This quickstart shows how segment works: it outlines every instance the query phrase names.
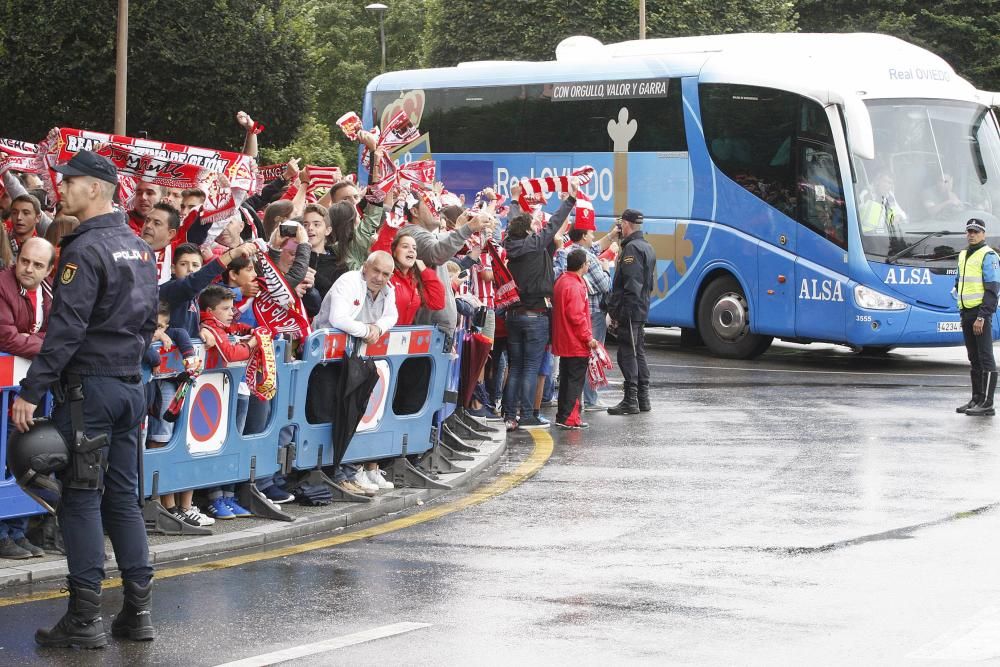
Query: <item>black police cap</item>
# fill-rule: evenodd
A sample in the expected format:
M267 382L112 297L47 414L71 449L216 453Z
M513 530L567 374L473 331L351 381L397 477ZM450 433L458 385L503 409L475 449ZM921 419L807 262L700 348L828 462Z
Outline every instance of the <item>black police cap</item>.
M110 160L89 150L82 150L75 154L67 163L52 168L66 176L87 176L99 179L114 184L118 184L118 176L116 167Z
M640 225L643 223L644 217L640 211L633 209L625 209L621 215L621 219L629 222L634 225Z

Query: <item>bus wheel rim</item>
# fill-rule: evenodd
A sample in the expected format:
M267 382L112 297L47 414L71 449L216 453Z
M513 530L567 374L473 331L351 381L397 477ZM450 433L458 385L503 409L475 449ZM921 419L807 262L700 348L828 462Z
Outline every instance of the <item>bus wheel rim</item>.
M716 302L712 312L712 323L713 329L718 336L725 341L734 342L740 340L746 335L748 328L748 315L746 303L741 295L730 293L721 296Z

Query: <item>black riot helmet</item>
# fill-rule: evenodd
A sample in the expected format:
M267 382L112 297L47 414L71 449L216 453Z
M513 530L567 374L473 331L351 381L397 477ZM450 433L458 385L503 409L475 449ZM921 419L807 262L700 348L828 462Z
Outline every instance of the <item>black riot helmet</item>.
M51 513L55 513L61 496L61 484L51 475L66 469L70 463L70 448L62 435L53 423L47 419L35 419L33 426L25 433L15 432L9 437L7 452L7 468L14 476L18 485L30 496Z

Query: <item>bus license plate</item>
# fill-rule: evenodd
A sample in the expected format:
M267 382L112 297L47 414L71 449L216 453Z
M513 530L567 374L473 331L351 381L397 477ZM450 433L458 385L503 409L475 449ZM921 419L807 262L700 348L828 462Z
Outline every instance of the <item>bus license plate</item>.
M937 322L937 332L961 332L961 321L948 321L946 322Z

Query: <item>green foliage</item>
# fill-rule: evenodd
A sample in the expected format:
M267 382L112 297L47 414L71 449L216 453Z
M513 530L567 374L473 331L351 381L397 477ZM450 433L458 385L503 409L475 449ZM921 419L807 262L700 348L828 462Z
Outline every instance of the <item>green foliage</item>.
M242 130L234 123L235 112L242 108L268 127L260 140L285 144L295 137L310 103L305 26L292 1L220 0L179 4L172 0L146 0L130 3L129 28L128 133L146 130L151 138L212 147L236 149L242 145ZM3 135L39 141L50 127L61 125L110 132L113 120L116 10L115 0L94 0L81 12L80 3L67 0L50 0L41 18L34 0L5 0L0 3L0 25L6 26L0 70L0 90L5 91Z
M580 34L590 35L605 42L621 41L638 35L638 0L608 0L601 2L586 0L537 0L531 3L497 3L484 13L482 3L474 1L427 0L427 33L424 42L429 66L452 66L460 62L480 60L552 60L559 42L567 37Z
M997 90L1000 85L1000 3L996 0L837 0L797 0L801 30L811 32L874 32L892 35L928 49L944 58L961 75L982 89Z
M347 111L355 111L360 114L365 87L381 70L381 56L378 18L363 9L368 2L362 0L312 0L306 7L306 15L313 33L311 56L316 66L315 86L316 90L315 114L319 122L333 129L334 138L348 154L351 149L334 122ZM387 51L387 69L391 71L424 67L420 43L424 28L424 1L412 0L408 2L388 2L390 8L384 17Z
M308 116L294 142L280 148L261 147L258 162L262 165L283 163L292 158L301 158L300 167L309 164L324 166L338 166L346 172L353 171L354 164L347 165L343 151L337 143L331 140L331 133L328 126L317 121L314 116Z
M754 32L785 32L794 31L796 27L794 4L791 0L753 0L749 1L735 0L677 0L669 3L647 3L647 23L650 37L665 37Z

